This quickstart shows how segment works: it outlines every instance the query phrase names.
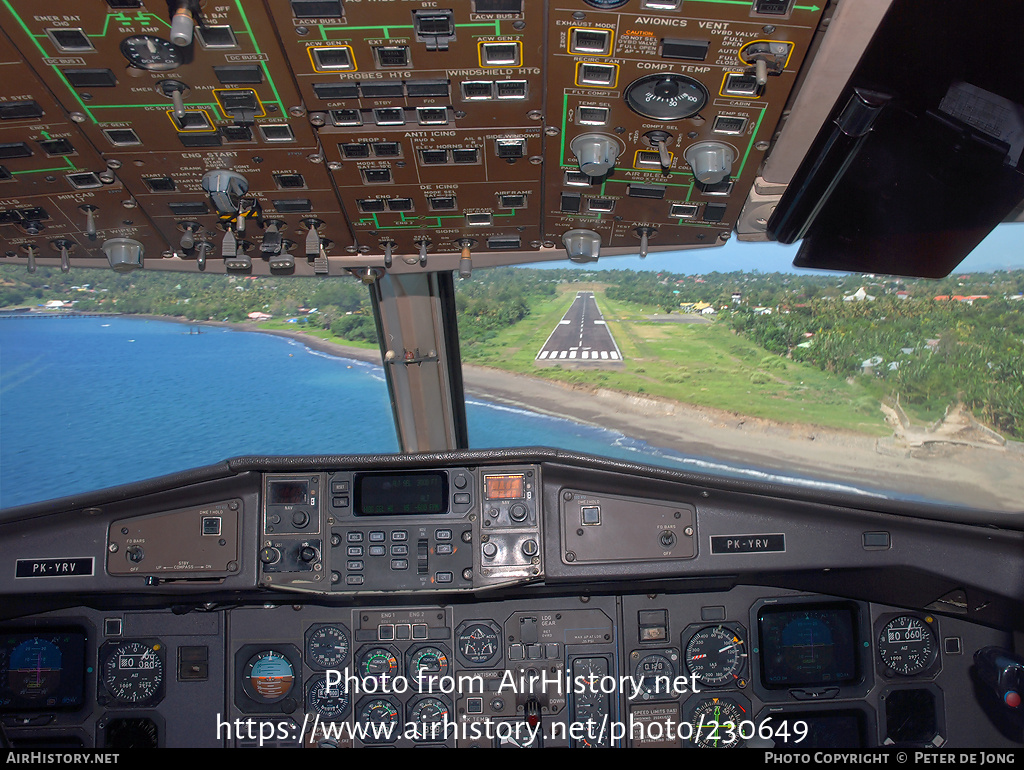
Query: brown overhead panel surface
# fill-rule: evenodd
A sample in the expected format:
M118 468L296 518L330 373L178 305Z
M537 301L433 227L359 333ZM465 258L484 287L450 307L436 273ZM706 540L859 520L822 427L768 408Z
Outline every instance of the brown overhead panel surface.
M540 200L539 163L542 144L541 126L535 124L521 129L485 130L388 130L368 126L362 130L322 129L320 135L326 157L360 246L369 247L372 254L379 255L388 242L395 253L418 253L422 241L428 241L427 252L460 252L460 239L474 239L474 250L510 250L538 248Z
M145 259L160 260L168 251L168 245L153 226L145 210L139 207L118 181L95 189L37 195L4 197L0 202L0 246L3 250L4 262L28 262L29 253L41 265L61 265L61 246L66 248L70 266L93 267L108 267L108 262L102 247L109 239L126 238L143 243Z
M8 38L0 32L0 196L5 197L61 193L102 187L100 173L106 171L106 164L66 114Z
M507 8L519 4L521 10L511 13L478 13L491 4L486 2L413 3L388 0L343 3L343 16L331 18L294 18L296 4L274 0L269 5L310 116L333 126L377 125L374 109L383 107L402 108L409 127L446 125L454 129L524 125L539 119L543 103L544 0L493 4ZM447 109L447 117L435 110Z
M68 3L61 0L10 0L0 18L24 57L34 63L41 77L98 148L109 154L143 146L149 151L185 151L193 147L226 144L315 147L315 138L306 118L289 113L302 105L270 20L261 4L237 0L221 3L204 3L202 22L189 45L179 46L171 43L168 4L154 0L135 8L116 9L105 3ZM181 96L176 111L174 92Z
M349 228L340 209L328 172L319 155L300 148L222 148L185 153L141 153L119 155L122 164L118 171L119 177L151 216L163 235L174 245L175 251L186 259L196 259L195 245L207 240L216 247L213 254L220 258L226 228L232 225L233 235L237 235L237 217L219 213L203 187L203 175L220 170L240 175L248 185L242 200L258 202L258 208L249 211L239 240L254 261L270 258L271 254L262 249L270 224L286 251L305 258L309 223L320 223L317 228L322 237L330 241L325 250L326 256L337 256L353 243Z
M0 250L5 261L28 263L30 253L37 264L60 265L62 247L70 265L107 265L101 246L106 239L129 237L143 242L146 252L159 257L168 247L153 230L145 212L134 205L130 195L108 170L105 162L63 110L11 41L0 33L0 229Z
M790 3L783 14L757 15L750 4L729 4L690 0L680 3L633 3L611 10L599 10L584 2L556 2L549 10L546 121L553 129L546 138L544 238L558 242L567 229L586 229L599 233L603 247L637 247L640 230L648 232L651 247L721 244L731 231L792 87L820 15L821 8ZM697 182L687 152L696 153L699 174L712 182ZM613 166L604 174L601 166L613 158ZM581 163L599 173L584 175Z

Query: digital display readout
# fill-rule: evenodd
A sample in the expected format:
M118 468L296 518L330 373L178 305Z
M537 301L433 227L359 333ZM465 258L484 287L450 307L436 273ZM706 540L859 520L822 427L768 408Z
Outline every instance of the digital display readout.
M269 484L268 492L269 504L276 505L288 505L301 504L306 502L307 485L305 481L276 481Z
M521 499L525 498L525 476L521 474L505 474L501 475L484 475L485 500L496 500Z
M0 638L0 712L16 711L29 712L79 708L84 702L86 635L81 629L42 629L6 632Z
M859 681L857 616L855 607L844 603L763 608L758 615L761 654L762 682L768 688L783 688L799 686L843 686Z
M374 473L356 475L354 486L354 514L362 516L442 514L448 511L448 475L440 471L409 473Z

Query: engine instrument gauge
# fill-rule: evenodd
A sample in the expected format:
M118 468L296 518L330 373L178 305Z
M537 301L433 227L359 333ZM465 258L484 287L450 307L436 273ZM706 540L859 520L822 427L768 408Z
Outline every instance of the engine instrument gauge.
M438 680L448 674L450 664L447 654L437 647L429 646L420 648L409 655L407 666L407 674L413 686L423 690L436 690L438 686Z
M492 662L501 654L501 645L497 628L490 623L482 622L472 622L459 627L456 634L456 647L461 657L471 665L484 665Z
M427 742L445 740L445 724L450 721L450 714L448 706L441 699L434 697L426 697L415 704L408 713L408 722L414 726L415 740Z
M720 625L700 629L691 636L685 647L685 659L688 670L703 684L710 687L720 687L731 684L738 684L745 667L747 655L742 636L731 628Z
M735 748L742 747L744 742L740 736L741 727L747 716L742 706L730 698L716 697L700 701L695 707L689 721L693 728L693 743L702 748Z
M397 729L400 718L397 707L388 700L381 698L376 698L363 703L359 709L357 720L368 728L363 741L369 743L393 742L397 736Z
M380 680L396 676L400 668L398 658L391 650L381 647L364 649L359 656L357 666L359 676L363 678L372 678Z
M347 659L350 647L348 634L344 629L338 626L325 625L314 629L307 634L306 649L306 658L309 663L321 668L340 669Z
M328 687L325 674L320 674L311 678L307 684L306 691L306 699L307 709L329 719L337 719L345 716L350 706L350 695L341 685Z
M631 109L643 116L657 120L672 121L688 118L699 112L708 101L708 92L700 82L690 77L672 73L662 73L644 76L633 82L625 90L624 98Z
M161 694L164 674L164 665L161 652L163 646L158 643L150 644L139 641L128 641L110 644L102 651L100 667L103 687L111 698L125 704L138 704L149 703Z
M248 696L257 702L267 704L281 701L291 692L295 679L295 671L291 661L282 653L271 649L254 654L246 664L243 674L243 686Z
M184 61L182 49L167 40L151 35L134 35L123 40L120 46L121 52L132 66L152 72L164 72L173 70L179 67Z
M901 615L888 621L882 629L877 640L879 656L884 664L893 672L901 676L912 676L922 673L931 667L937 659L938 649L935 632L923 618L910 615Z

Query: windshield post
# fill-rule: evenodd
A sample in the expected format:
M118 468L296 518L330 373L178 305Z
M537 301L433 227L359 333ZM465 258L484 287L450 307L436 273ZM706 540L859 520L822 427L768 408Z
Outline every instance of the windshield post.
M438 452L469 448L452 273L395 274L387 273L370 286L371 296L383 363L401 452Z

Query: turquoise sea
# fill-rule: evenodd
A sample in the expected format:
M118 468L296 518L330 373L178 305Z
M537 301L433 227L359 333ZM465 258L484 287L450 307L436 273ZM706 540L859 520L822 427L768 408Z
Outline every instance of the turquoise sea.
M183 324L122 317L50 317L21 319L0 318L0 506L4 508L153 477L246 454L350 454L396 452L398 448L382 367L316 352L288 338L207 326L196 336ZM471 448L543 445L653 464L769 480L780 478L763 470L734 468L708 457L684 456L611 431L472 398L466 403ZM842 485L788 478L803 484L851 490Z

